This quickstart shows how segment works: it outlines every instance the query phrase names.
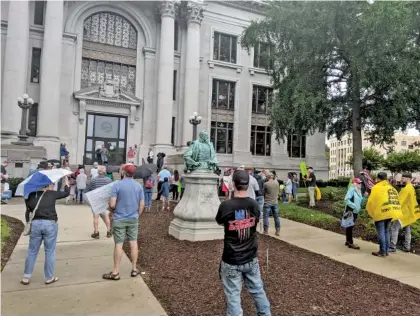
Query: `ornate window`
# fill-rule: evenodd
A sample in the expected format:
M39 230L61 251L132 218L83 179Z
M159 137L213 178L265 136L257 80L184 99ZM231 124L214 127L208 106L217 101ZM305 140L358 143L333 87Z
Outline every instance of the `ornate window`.
M271 130L269 126L260 126L252 125L251 128L251 146L250 150L252 154L252 155L265 156L270 156L271 152Z
M123 17L112 13L102 12L93 15L85 20L84 24L83 39L86 41L104 44L137 50L137 32L131 23Z
M220 122L212 121L211 124L211 140L214 145L216 153L227 154L232 154L233 148L233 123Z
M136 72L136 67L123 64L83 58L82 61L81 86L84 88L96 85L102 85L105 81L111 80L116 88L126 91L134 95L135 90Z
M268 114L268 112L272 97L272 89L270 88L259 86L255 86L254 84L253 88L252 103L252 113L264 114Z
M287 146L288 156L292 158L305 158L306 156L306 135L290 134L287 139Z
M213 58L215 60L217 60L232 63L236 63L237 57L237 37L235 36L214 32Z
M222 109L227 110L234 110L235 102L235 82L224 81L216 79L213 79L212 86L212 108Z
M130 22L121 16L107 12L101 12L93 15L85 20L84 25L81 76L81 87L84 88L92 86L101 85L108 81L112 81L116 89L119 89L135 95L136 77L137 35L136 29Z

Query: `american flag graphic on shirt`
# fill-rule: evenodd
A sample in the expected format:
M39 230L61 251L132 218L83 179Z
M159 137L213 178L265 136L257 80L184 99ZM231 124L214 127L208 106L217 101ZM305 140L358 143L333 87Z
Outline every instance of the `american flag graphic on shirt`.
M250 229L256 225L256 218L254 217L250 217L249 212L248 210L243 209L241 210L235 210L235 220L231 221L229 221L229 230L232 231L237 231L239 240L242 242L246 240L250 237Z

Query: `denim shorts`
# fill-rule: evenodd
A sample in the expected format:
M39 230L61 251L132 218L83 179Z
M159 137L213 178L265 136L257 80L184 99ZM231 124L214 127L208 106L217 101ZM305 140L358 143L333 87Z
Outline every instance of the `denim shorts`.
M138 219L126 219L122 220L114 220L112 224L112 228L115 244L119 244L124 243L125 240L130 241L137 241L138 237Z

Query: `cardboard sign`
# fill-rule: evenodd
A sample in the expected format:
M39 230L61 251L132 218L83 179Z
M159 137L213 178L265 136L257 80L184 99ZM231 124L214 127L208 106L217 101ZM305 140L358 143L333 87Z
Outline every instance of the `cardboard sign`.
M306 163L304 162L300 162L300 171L302 175L302 177L308 176L307 175L307 170Z

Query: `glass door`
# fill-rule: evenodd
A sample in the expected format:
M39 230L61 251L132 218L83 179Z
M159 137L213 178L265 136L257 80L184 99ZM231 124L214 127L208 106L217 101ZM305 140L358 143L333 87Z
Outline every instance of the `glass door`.
M102 161L102 154L106 154L107 161L109 165L119 165L126 162L126 148L127 126L127 117L106 115L100 114L87 113L87 118L85 144L84 164L88 165L92 165L95 161L99 163Z

